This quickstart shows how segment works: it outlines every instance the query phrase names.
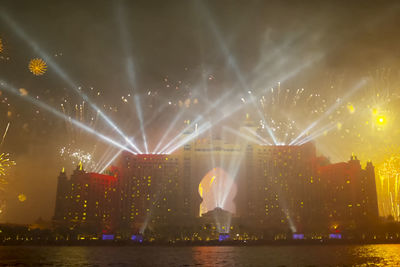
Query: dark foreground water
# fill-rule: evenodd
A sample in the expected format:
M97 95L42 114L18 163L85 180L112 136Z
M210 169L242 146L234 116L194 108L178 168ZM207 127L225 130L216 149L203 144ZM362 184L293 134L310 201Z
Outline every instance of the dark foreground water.
M400 245L334 245L318 246L260 246L238 247L112 247L38 247L8 246L0 247L0 266L102 266L400 266Z

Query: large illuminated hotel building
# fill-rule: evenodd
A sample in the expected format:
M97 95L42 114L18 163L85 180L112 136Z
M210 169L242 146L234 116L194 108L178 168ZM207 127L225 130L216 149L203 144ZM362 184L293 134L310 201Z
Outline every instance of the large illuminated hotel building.
M125 239L132 235L149 233L156 238L161 236L168 238L209 238L210 233L227 232L257 236L261 238L271 235L276 237L280 233L297 233L315 235L356 228L378 220L378 211L374 169L371 162L363 169L359 160L353 155L348 162L332 164L325 158L317 156L315 146L311 143L295 146L270 146L251 143L228 143L221 139L213 139L197 139L184 145L180 150L172 154L138 155L123 152L106 174L86 173L80 165L68 179L64 171L59 174L54 222L55 226L73 229L95 229L100 233L114 233Z

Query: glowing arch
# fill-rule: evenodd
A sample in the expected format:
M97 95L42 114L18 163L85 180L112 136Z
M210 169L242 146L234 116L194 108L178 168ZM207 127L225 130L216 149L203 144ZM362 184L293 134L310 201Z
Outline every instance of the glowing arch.
M237 191L237 186L233 178L226 171L221 168L217 167L209 171L202 179L199 185L198 191L203 201L200 205L200 216L203 214L216 208L221 208L234 214L236 211L236 207L234 201Z

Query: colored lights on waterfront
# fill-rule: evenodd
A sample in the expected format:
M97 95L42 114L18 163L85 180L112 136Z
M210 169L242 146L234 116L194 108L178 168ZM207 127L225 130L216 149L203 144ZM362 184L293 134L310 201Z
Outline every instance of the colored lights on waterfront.
M137 242L142 243L144 239L143 235L133 235L132 234L131 239L133 242Z
M293 235L293 239L296 240L303 240L305 238L304 234L302 234L294 233Z
M115 236L112 234L103 234L102 236L102 240L114 240Z
M329 238L332 239L342 239L342 235L337 233L335 234L329 234Z
M230 239L230 235L225 233L220 233L219 235L219 239L218 239L220 242L227 241Z

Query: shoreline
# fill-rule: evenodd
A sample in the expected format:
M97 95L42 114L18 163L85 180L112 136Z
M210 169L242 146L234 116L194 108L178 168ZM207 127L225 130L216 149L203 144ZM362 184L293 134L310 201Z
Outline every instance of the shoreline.
M108 246L123 247L127 246L138 247L152 247L156 246L165 247L187 247L210 246L222 246L237 247L260 246L319 246L342 245L371 245L400 244L400 240L395 240L391 241L385 240L368 241L354 240L313 240L277 241L222 241L214 240L216 241L199 242L195 241L185 242L144 242L140 243L136 242L121 240L114 241L106 240L83 240L79 241L70 241L66 242L48 241L19 241L1 242L0 246L52 246L56 247L71 246L78 246L95 247Z

